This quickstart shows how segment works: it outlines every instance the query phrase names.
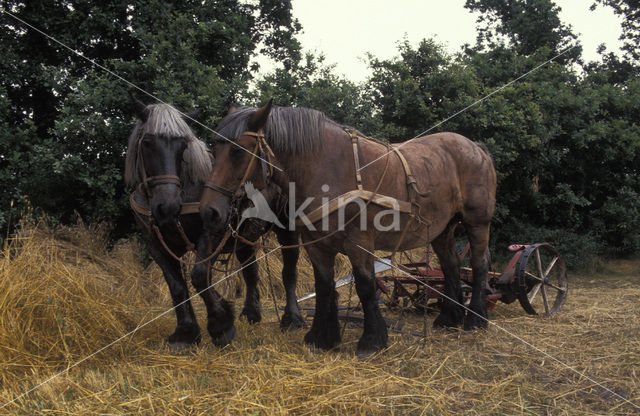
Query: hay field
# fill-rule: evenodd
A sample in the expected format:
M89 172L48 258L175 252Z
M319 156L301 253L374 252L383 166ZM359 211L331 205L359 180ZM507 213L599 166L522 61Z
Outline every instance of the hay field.
M302 344L304 331L283 333L279 330L266 279L265 262L261 262L262 277L263 323L252 326L240 321L234 345L220 349L212 346L207 333L200 346L185 352L172 352L163 341L175 327L173 312L165 315L0 410L0 414L32 415L155 414L203 415L216 414L310 414L401 414L430 415L453 414L639 414L639 410L495 327L474 334L430 330L434 316L428 316L427 340L409 335L390 334L389 348L382 354L365 361L355 359L355 348L361 329L346 327L340 351L316 352ZM171 303L160 270L154 265L145 268L139 260L137 243L125 240L108 249L104 227L81 225L55 229L42 224L27 226L4 248L0 262L0 406L165 311ZM526 316L518 304L500 305L489 315L492 321L640 406L640 260L605 263L600 272L581 276L570 275L570 294L561 315L548 319ZM300 266L299 295L312 291L311 268L305 258ZM422 331L423 315L407 315L407 330ZM224 282L224 291L231 296L242 289L237 277ZM205 324L203 305L199 298L193 302L202 328ZM271 275L278 278L279 259L270 256ZM344 259L339 259L338 276L350 271ZM347 303L349 288L340 289L342 302ZM276 283L276 296L282 298L281 283ZM386 317L398 317L391 311L382 310ZM243 304L237 299L236 310Z

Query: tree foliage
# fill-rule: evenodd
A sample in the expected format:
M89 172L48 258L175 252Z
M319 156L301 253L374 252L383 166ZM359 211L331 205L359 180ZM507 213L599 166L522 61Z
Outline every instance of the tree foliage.
M4 58L0 64L4 76L0 83L0 115L4 127L0 137L0 179L3 189L12 190L0 196L0 227L5 228L4 216L11 200L20 201L22 196L28 196L32 204L58 220L71 221L77 212L86 219L105 219L118 223L119 231L128 232L131 219L126 206L126 193L122 180L123 160L127 139L134 121L127 92L133 89L131 83L184 111L199 106L208 110L204 125L214 126L218 116L245 90L255 69L250 67L250 58L258 52L283 60L294 59L299 55L299 46L293 35L301 28L290 12L290 3L271 0L249 3L233 0L208 1L112 0L104 3L84 0L27 1L1 1L0 52ZM61 45L61 43L82 54L87 60ZM138 92L145 102L156 101ZM9 15L6 11L34 27L30 27ZM105 68L118 76L99 68L95 64Z
M623 18L622 27L622 33L620 38L624 43L622 48L626 54L626 58L636 62L640 61L640 5L637 0L598 0L590 7L593 11L598 4L611 7L615 14Z
M466 0L465 7L480 14L477 20L478 26L477 44L481 47L493 48L504 43L504 38L519 55L530 55L537 52L542 48L546 48L552 54L558 54L568 48L578 37L572 33L570 25L564 25L559 16L560 9L552 0ZM561 58L561 62L571 62L579 57L582 48L575 48Z

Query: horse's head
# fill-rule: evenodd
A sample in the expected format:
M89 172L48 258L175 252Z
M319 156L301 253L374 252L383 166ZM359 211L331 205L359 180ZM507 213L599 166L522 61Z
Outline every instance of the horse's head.
M267 146L263 132L271 109L271 101L250 115L247 122L247 129L237 137L229 137L229 140L220 140L216 142L213 150L215 162L210 176L205 185L200 204L200 213L204 226L211 231L219 231L225 226L229 219L229 212L233 204L243 196L243 186L250 180L257 191L263 191L267 185L268 175L267 171L271 168L267 159L269 150ZM227 116L231 116L233 108ZM224 118L221 123L225 122Z
M176 222L182 205L182 187L187 183L202 182L210 170L211 164L204 144L197 139L185 120L194 118L199 114L200 109L188 114L182 114L169 105L159 104L146 106L134 97L138 122L130 140L127 156L125 177L130 185L138 185L149 202L154 221L160 226L168 225Z

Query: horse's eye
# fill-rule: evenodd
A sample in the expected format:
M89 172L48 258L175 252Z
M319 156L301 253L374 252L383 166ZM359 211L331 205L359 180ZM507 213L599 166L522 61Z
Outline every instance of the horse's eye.
M239 146L233 146L231 149L230 153L232 157L239 157L245 152L244 148L243 148Z

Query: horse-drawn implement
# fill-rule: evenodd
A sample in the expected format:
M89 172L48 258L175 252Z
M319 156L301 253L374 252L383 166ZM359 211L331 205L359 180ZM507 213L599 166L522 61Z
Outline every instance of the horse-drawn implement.
M516 244L509 246L509 250L515 252L503 272L489 271L488 276L486 295L488 310L493 309L498 301L508 304L517 300L528 314L550 316L559 312L566 299L568 289L566 267L564 261L553 246L547 243L537 243L529 245ZM399 264L396 269L389 269L389 273L383 273L377 276L378 288L389 297L388 304L398 306L405 306L409 304L420 310L425 309L430 300L440 301L444 292L444 276L442 270L431 265L429 253L421 261ZM473 281L471 269L467 267L461 267L460 274L465 302L470 298ZM462 261L468 254L468 245L460 256Z
M508 304L518 300L525 312L532 315L552 316L560 311L566 299L568 291L568 282L565 262L555 248L548 243L514 244L508 247L513 254L503 272L489 271L486 296L488 310L494 309L498 301ZM433 265L431 251L430 250L417 262L411 261L393 266L388 258L375 261L376 278L381 297L389 307L405 308L410 306L421 312L432 307L437 307L443 297L444 289L444 273L439 267ZM463 266L460 271L463 295L466 304L470 300L473 281L471 268ZM336 280L336 288L352 283L354 277L350 274ZM468 244L460 254L462 264L467 259L469 251ZM315 293L300 298L300 302L313 298ZM352 320L357 319L357 315L342 314Z

